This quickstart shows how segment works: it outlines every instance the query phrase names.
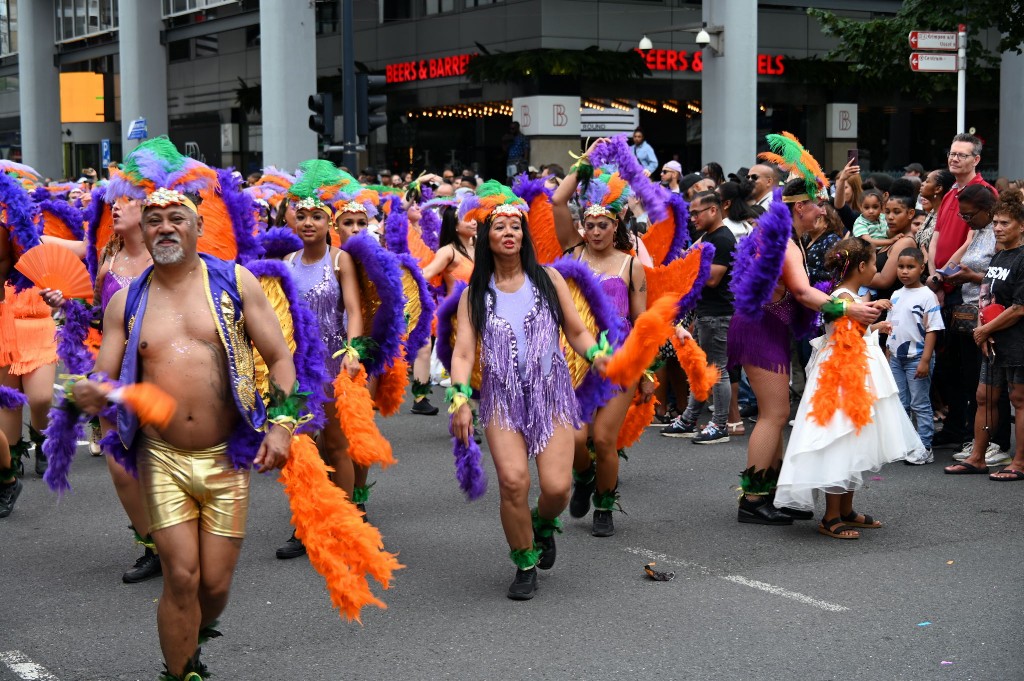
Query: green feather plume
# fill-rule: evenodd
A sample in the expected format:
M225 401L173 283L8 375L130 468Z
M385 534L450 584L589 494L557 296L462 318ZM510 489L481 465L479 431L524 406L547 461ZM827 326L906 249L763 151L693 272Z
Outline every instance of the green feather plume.
M301 200L307 198L319 198L319 192L323 187L343 184L343 172L330 161L323 159L313 159L302 162L299 166L300 176L289 190L289 196Z

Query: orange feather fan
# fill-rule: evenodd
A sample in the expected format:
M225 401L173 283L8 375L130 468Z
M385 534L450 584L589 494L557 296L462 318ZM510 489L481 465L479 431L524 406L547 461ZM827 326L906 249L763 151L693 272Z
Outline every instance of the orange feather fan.
M95 250L97 257L97 262L101 263L103 259L103 251L105 250L114 234L112 212L110 204L104 203L97 227L95 241L91 246Z
M369 589L368 576L379 582L384 589L389 588L394 571L405 567L398 562L396 554L385 552L379 530L363 520L365 515L352 504L344 492L328 479L328 469L318 454L316 446L307 435L292 437L289 457L280 476L289 500L296 536L303 542L312 565L324 577L333 605L350 621L360 622L361 609L370 604L384 609L387 605L375 597Z
M671 340L680 365L687 377L691 391L697 400L703 402L708 399L711 389L718 381L721 374L719 368L712 364L707 364L706 354L691 337L681 342L673 332Z
M48 210L41 210L42 230L43 235L64 239L70 241L80 241L79 237L74 234L71 229L60 217Z
M389 417L398 413L404 400L405 391L408 384L408 375L409 367L404 350L396 358L393 363L379 378L375 395L374 401L382 416Z
M668 209L666 218L651 225L641 239L656 266L660 266L670 250L677 229L674 212Z
M345 369L340 372L334 382L337 415L342 429L349 443L348 456L356 464L369 467L378 462L383 469L396 462L393 456L390 443L381 434L374 423L373 402L367 387L367 373L362 366L355 378L351 378Z
M701 262L701 248L691 248L684 257L675 260L667 265L661 265L654 268L645 268L648 290L648 300L656 300L666 295L672 295L677 298L691 290L700 270Z
M858 433L863 426L871 422L871 409L875 398L867 384L868 362L866 346L863 335L865 327L845 316L835 322L829 343L831 352L820 366L817 388L812 396L810 417L823 427L828 425L837 410L842 409L853 423Z
M677 299L672 296L665 296L655 301L649 308L636 319L635 325L624 343L612 356L607 368L606 377L614 383L626 388L636 382L653 361L660 347L674 332L674 322L677 311Z
M552 263L562 255L562 249L556 234L552 207L549 198L541 191L530 203L528 218L529 229L539 264L546 265Z
M199 238L197 246L200 252L228 261L234 261L238 255L235 237L231 219L228 209L223 199L219 194L219 185L214 174L214 184L200 192L202 202L199 206L199 213L203 218L203 235Z
M623 423L618 433L616 445L616 449L625 449L634 445L640 438L645 430L653 421L655 414L655 407L658 403L657 399L653 398L647 402L643 403L641 393L637 389Z
M107 395L108 399L114 402L123 404L137 416L141 425L151 425L159 429L166 428L170 423L177 408L177 403L174 397L152 383L135 383L114 388Z

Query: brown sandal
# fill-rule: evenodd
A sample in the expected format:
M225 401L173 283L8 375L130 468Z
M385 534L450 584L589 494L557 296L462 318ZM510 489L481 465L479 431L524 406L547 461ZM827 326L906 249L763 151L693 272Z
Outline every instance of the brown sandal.
M727 423L727 431L730 436L741 436L745 435L745 425L742 420L734 423Z
M846 525L839 516L830 520L823 518L817 529L818 533L832 538L846 540L856 540L860 538L860 533Z

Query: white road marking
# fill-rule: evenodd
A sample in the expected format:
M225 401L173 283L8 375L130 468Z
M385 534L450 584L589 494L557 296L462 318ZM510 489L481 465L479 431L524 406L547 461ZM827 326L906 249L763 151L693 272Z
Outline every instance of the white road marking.
M800 593L787 590L777 586L738 575L725 574L694 562L659 553L640 547L626 547L625 551L659 563L690 569L703 575L713 577L763 591L770 594L786 598L831 612L840 612L849 611L848 607L816 599Z
M13 650L15 651L0 652L0 661L4 664L15 674L21 679L25 681L59 681L59 679L42 666L29 660L21 651Z

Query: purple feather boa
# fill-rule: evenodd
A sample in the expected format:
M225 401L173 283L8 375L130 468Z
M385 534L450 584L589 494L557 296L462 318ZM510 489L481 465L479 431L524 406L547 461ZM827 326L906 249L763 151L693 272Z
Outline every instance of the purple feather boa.
M691 244L691 237L690 233L688 203L683 199L681 194L669 193L668 207L673 212L676 228L672 242L662 264L668 264L680 257Z
M52 194L46 187L40 186L30 193L32 200L39 203L55 198L58 195Z
M130 474L137 477L137 473L136 450L134 446L132 449L125 448L119 436L116 428L111 428L102 438L99 443L103 451L107 452L119 464ZM116 417L112 418L111 423L116 423Z
M457 312L459 301L463 292L468 285L460 281L455 284L451 293L440 302L437 307L436 347L438 359L450 374L454 347L453 340L455 329L454 322Z
M68 299L63 303L64 323L58 335L58 340L56 350L58 356L64 364L69 373L79 375L86 375L92 370L94 363L93 357L85 345L93 314L93 309L83 301L76 299Z
M628 183L635 195L639 197L652 222L658 222L667 218L668 191L650 179L627 145L625 132L612 138L609 142L596 147L590 160L594 167L609 165L614 167L622 178Z
M105 188L95 188L92 192L92 199L85 215L87 223L86 246L86 262L87 268L93 281L97 278L99 266L97 249L106 246L96 244L100 223L102 219L104 210L109 209L105 194Z
M530 181L527 174L523 173L516 177L512 188L513 192L528 204L532 204L532 201L538 196L543 194L549 198L553 192L545 187L545 178L539 178Z
M85 238L84 219L82 212L75 207L62 200L47 200L40 203L40 209L53 214L65 224L76 240L82 240Z
M599 333L606 330L609 343L614 347L621 345L627 334L627 326L612 308L607 296L601 286L599 277L585 264L567 255L553 262L550 266L561 274L563 278L576 284L594 316ZM582 415L582 420L586 423L592 422L596 411L600 408L619 392L618 388L606 379L593 372L589 372L574 392Z
M465 445L453 436L452 441L455 461L456 475L460 487L465 493L469 501L473 501L483 496L487 488L487 476L482 464L482 452L471 436ZM449 431L452 431L451 416L449 422Z
M326 349L320 336L318 322L303 301L296 288L287 264L277 260L254 260L244 265L256 278L267 277L277 278L288 301L292 319L295 350L293 357L300 390L312 393L307 399L307 408L313 419L299 428L299 432L314 432L321 429L326 423L324 409L327 398L325 387L333 379L326 370Z
M378 350L362 360L369 376L377 376L383 373L394 361L401 349L401 337L405 329L404 308L404 299L398 262L394 255L385 250L368 232L362 232L349 239L342 247L361 267L368 280L374 284L381 304L374 315L367 334L378 344Z
M398 203L392 205L390 213L385 221L384 230L385 245L388 251L394 254L409 254L408 233L409 226L407 214Z
M0 409L8 410L21 409L27 402L25 395L15 389L4 386L0 386Z
M265 435L263 432L252 429L241 419L228 439L227 448L229 457L235 469L247 469L251 467Z
M0 173L0 200L4 207L7 227L11 238L21 253L39 244L40 230L36 223L38 208L31 199L28 193L16 179L5 173ZM33 283L21 273L12 268L8 277L18 291L33 287Z
M266 230L259 238L260 245L264 251L264 257L270 259L280 259L289 254L303 249L302 240L288 227L274 227Z
M420 348L429 342L432 322L436 308L433 296L416 260L411 254L404 253L397 256L399 262L411 275L416 282L418 294L421 306L421 313L416 325L410 331L405 343L406 357L411 361Z
M782 272L786 249L792 234L792 222L789 208L781 199L781 190L777 189L768 211L759 220L752 233L738 243L735 254L730 289L734 296L735 310L750 320L759 320L763 313L762 306L770 301Z
M43 444L43 451L48 460L48 466L43 479L52 491L61 494L71 489L68 479L72 462L76 452L78 440L84 437L84 430L80 420L81 412L66 403L66 399L62 397L58 403L49 410L48 423L42 434L47 438Z
M438 212L433 210L422 210L419 226L421 231L421 236L424 242L432 251L436 252L439 247L439 243L441 224L441 218Z
M219 185L218 193L221 197L227 209L231 221L235 239L237 252L236 261L243 264L263 256L263 250L254 235L256 231L255 206L253 199L247 194L241 191L241 178L232 175L232 169L216 169Z
M693 247L700 249L700 264L697 275L689 291L683 295L678 304L677 320L681 320L688 312L696 307L705 284L710 275L711 267L715 252L714 246L709 243L701 243Z

